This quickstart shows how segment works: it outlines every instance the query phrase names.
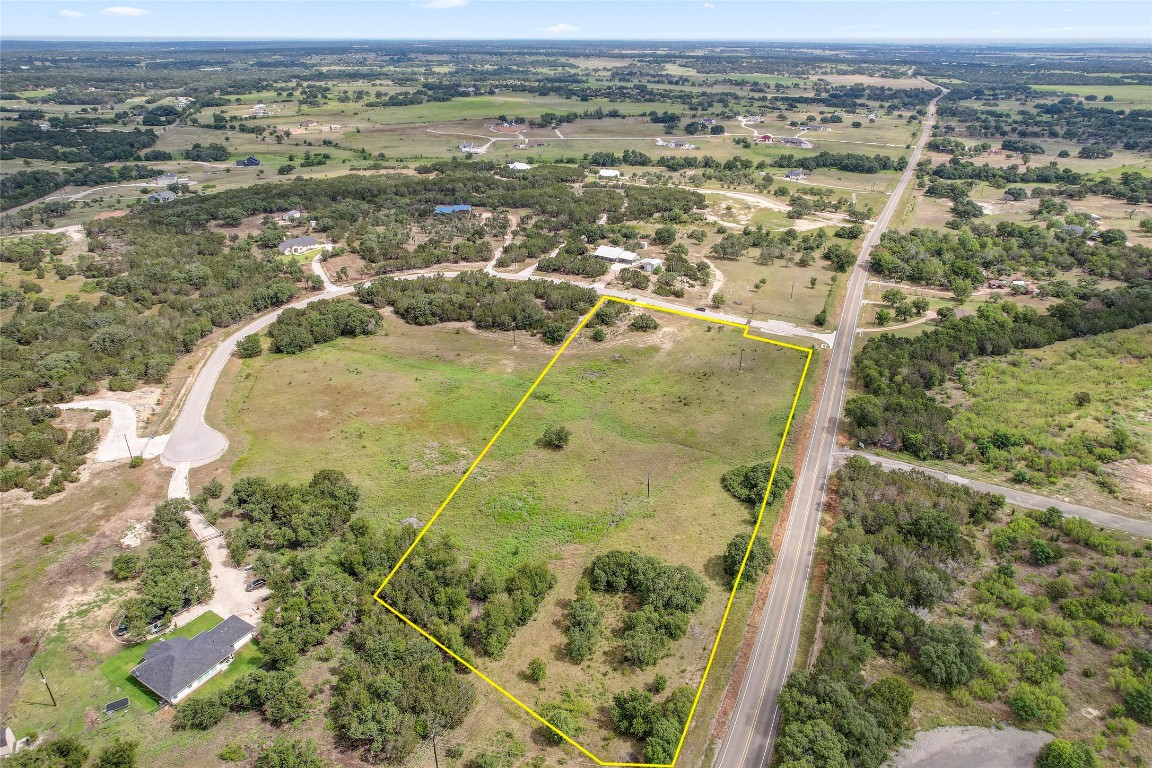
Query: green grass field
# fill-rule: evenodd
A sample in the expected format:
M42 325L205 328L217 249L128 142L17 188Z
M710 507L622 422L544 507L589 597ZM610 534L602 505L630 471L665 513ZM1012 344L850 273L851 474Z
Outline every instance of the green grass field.
M661 672L674 684L698 684L728 596L719 561L729 538L752 525L752 511L728 497L719 485L720 474L738 464L774 458L804 362L803 353L746 339L732 329L656 312L661 328L649 335L616 328L602 344L583 336L574 341L443 513L428 535L450 535L468 556L499 569L544 557L560 580L499 662L482 658L480 667L528 704L557 698L561 689L577 691L600 706L610 694ZM219 410L238 447L232 477L263 474L282 481L300 481L320 467L339 467L364 489L364 514L393 523L411 515L426 522L556 350L521 334L514 348L510 334L483 334L453 326L416 328L385 320L386 335L339 341L294 357L266 356L235 365ZM692 567L706 577L710 593L687 635L653 668L635 674L607 657L616 644L606 640L594 658L579 667L563 657L560 627L576 581L595 553L614 548L633 549ZM581 740L591 751L607 750L609 759L625 746L597 721ZM535 445L546 425L567 425L573 438L562 452ZM520 678L528 659L542 655L550 666L543 690Z

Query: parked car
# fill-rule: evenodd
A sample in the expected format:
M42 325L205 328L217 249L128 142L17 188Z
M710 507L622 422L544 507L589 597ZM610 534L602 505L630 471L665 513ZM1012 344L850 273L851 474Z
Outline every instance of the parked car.
M266 585L266 580L262 578L258 578L247 583L245 589L249 592L254 591Z

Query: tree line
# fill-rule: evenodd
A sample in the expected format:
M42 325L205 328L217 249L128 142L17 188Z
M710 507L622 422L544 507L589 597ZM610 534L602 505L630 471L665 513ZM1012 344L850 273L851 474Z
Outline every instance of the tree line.
M859 457L852 457L834 478L841 515L830 540L827 580L828 597L821 629L823 645L812 669L792 673L779 697L780 727L775 749L775 764L788 768L814 764L879 768L906 732L913 696L912 688L901 676L889 675L867 684L861 671L872 655L907 658L907 666L925 685L951 691L979 675L983 660L979 642L967 623L921 619L924 612L947 600L964 574L975 568L977 557L968 528L995 519L1003 505L1003 498L979 493L914 472L887 472Z
M936 393L951 379L960 363L979 355L1003 356L1017 349L1035 349L1060 340L1103 333L1152 322L1152 287L1124 287L1102 292L1089 301L1069 298L1049 308L1046 315L1010 302L983 305L974 316L956 318L945 312L937 328L910 339L886 334L870 339L854 360L854 368L864 392L848 401L844 410L853 439L892 450L904 451L920 459L944 459L965 456L974 458L995 447L998 440L1013 441L1010 425L1003 430L1006 437L988 436L987 442L968 445L948 424L954 412L939 401ZM1132 450L1132 441L1115 432L1108 436L1077 445L1078 461L1111 460ZM1048 463L1061 458L1037 453L1027 460L1031 467L1044 472Z

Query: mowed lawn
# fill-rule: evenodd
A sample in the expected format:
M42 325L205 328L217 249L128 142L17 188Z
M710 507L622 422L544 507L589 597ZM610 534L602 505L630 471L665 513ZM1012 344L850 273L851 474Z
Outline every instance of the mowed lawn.
M618 759L635 747L612 737L600 711L615 691L646 684L659 672L674 685L698 686L730 592L720 564L726 544L738 532L751 530L755 510L733 500L722 489L719 476L736 465L774 458L806 358L802 352L743 338L739 330L654 312L661 327L650 334L615 328L604 343L593 342L586 332L572 343L431 528L429 536L451 535L467 556L499 571L544 558L560 579L532 621L520 629L502 660L478 659L479 667L532 707L558 698L562 690L576 692L597 710L580 742L604 759ZM363 488L365 514L393 523L412 515L427 522L556 350L522 334L483 334L457 326L414 328L385 318L386 335L336 342L295 357L266 356L237 365L222 408L228 430L245 444L233 477L264 474L281 481L302 482L319 467L340 468ZM694 568L708 583L708 597L686 634L655 667L640 672L617 663L619 612L609 614L605 639L592 659L579 667L563 657L563 619L576 582L595 554L612 549L634 550ZM546 426L563 424L573 433L568 447L558 452L536 445ZM549 665L548 680L540 690L521 677L529 659L539 656Z
M99 666L99 671L118 694L130 698L132 707L146 712L157 708L159 701L157 696L131 676L131 670L140 664L147 650L155 643L179 637L190 638L219 624L223 619L212 611L208 611L188 624L153 640L128 647ZM195 692L191 697L209 695L224 689L236 679L260 666L260 655L254 644L250 643L238 650L228 669L214 677Z

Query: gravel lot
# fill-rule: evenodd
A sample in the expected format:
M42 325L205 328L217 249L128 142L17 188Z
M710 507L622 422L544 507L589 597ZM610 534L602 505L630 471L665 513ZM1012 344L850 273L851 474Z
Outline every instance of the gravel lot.
M917 734L911 743L902 749L886 764L886 768L1033 768L1035 759L1042 746L1053 738L1050 733L1025 731L1010 727L1001 730L976 727L943 727Z

